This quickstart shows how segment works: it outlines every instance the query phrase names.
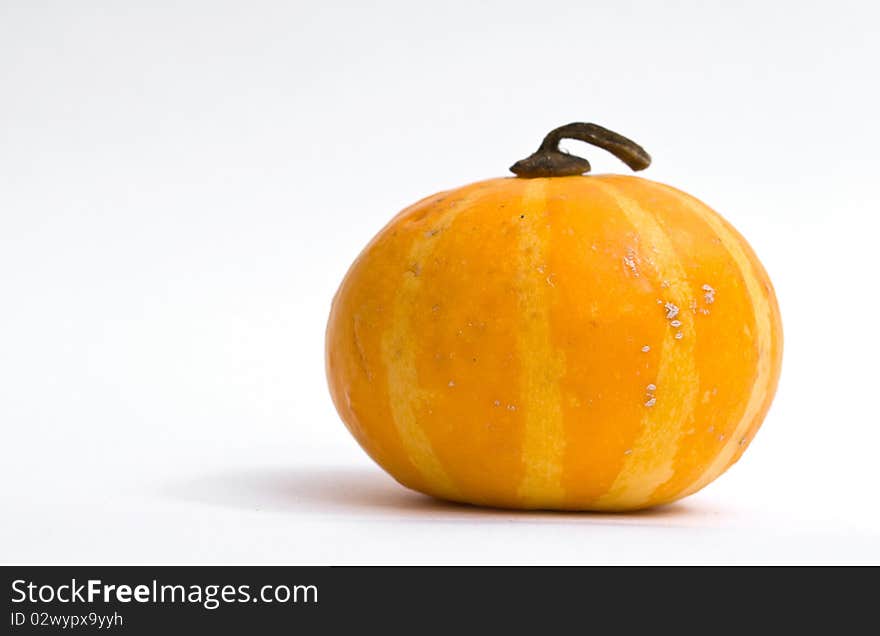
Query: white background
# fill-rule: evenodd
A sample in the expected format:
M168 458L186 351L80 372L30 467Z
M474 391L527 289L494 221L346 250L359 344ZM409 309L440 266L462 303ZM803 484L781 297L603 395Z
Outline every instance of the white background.
M880 563L880 512L878 508L880 421L877 238L880 214L877 8L873 2L417 2L4 2L0 4L0 556L3 562L537 563ZM400 488L365 456L337 418L325 386L322 335L332 294L351 261L374 233L399 209L432 192L507 173L507 165L531 152L550 128L577 120L600 123L642 142L656 161L644 176L686 189L719 210L748 237L773 277L784 316L786 347L781 386L770 416L743 461L708 489L665 510L622 516L485 511L435 502ZM589 155L596 172L627 170L610 156L575 143L568 148Z

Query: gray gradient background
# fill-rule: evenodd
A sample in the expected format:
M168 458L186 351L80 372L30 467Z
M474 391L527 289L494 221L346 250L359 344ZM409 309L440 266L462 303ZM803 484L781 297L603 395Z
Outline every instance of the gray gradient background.
M539 562L880 562L877 300L878 164L878 10L872 2L268 2L1 2L0 9L0 560L6 562ZM786 327L785 369L776 403L747 456L715 485L678 505L632 516L525 514L478 510L435 503L403 490L369 462L332 410L323 375L323 329L334 289L361 246L400 208L435 191L506 173L509 164L533 150L547 129L574 120L596 121L640 141L656 159L646 176L687 190L719 210L749 238L775 281ZM627 170L611 157L573 142L568 148L588 154L597 172Z

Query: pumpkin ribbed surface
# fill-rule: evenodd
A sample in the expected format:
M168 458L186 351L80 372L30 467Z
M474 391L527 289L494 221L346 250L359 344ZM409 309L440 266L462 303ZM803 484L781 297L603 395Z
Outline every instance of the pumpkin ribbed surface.
M351 267L334 299L326 336L326 366L332 397L344 422L370 456L405 486L438 497L477 504L518 508L629 510L670 502L704 487L737 461L756 433L772 401L780 371L782 343L780 316L770 281L750 246L725 220L697 199L668 186L633 176L597 176L493 179L429 197L400 213L375 237Z

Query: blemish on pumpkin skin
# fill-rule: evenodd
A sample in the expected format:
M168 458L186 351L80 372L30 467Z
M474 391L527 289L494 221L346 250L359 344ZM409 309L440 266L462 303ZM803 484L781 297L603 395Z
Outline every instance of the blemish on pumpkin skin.
M638 267L640 263L640 258L633 248L627 248L626 254L623 258L623 262L626 269L624 270L631 273L637 279L640 275Z
M365 352L359 336L359 330L358 326L360 321L356 315L354 318L352 331L355 348L358 354L359 363L367 378L368 382L372 381L373 377L366 359Z
M643 406L650 408L656 404L656 398L653 392L656 391L657 387L654 383L649 383L646 387L646 396L647 400Z
M708 284L704 284L701 288L705 293L704 295L704 299L707 304L714 304L716 291Z
M646 345L641 348L641 351L645 353L649 352L651 348L649 345Z

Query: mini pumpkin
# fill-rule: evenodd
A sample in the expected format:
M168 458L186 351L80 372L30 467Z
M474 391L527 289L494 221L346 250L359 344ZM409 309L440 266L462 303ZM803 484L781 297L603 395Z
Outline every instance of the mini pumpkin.
M561 138L581 139L610 151L636 171L648 167L651 157L635 143L598 125L577 123L550 132L537 152L511 167L517 177L492 179L432 195L403 210L369 243L348 271L333 301L326 334L326 367L332 399L346 426L369 455L404 486L441 499L508 508L624 511L665 504L700 490L737 461L752 440L770 406L780 373L782 346L781 319L770 279L752 249L730 224L701 201L672 187L633 176L587 175L589 162L558 150Z

